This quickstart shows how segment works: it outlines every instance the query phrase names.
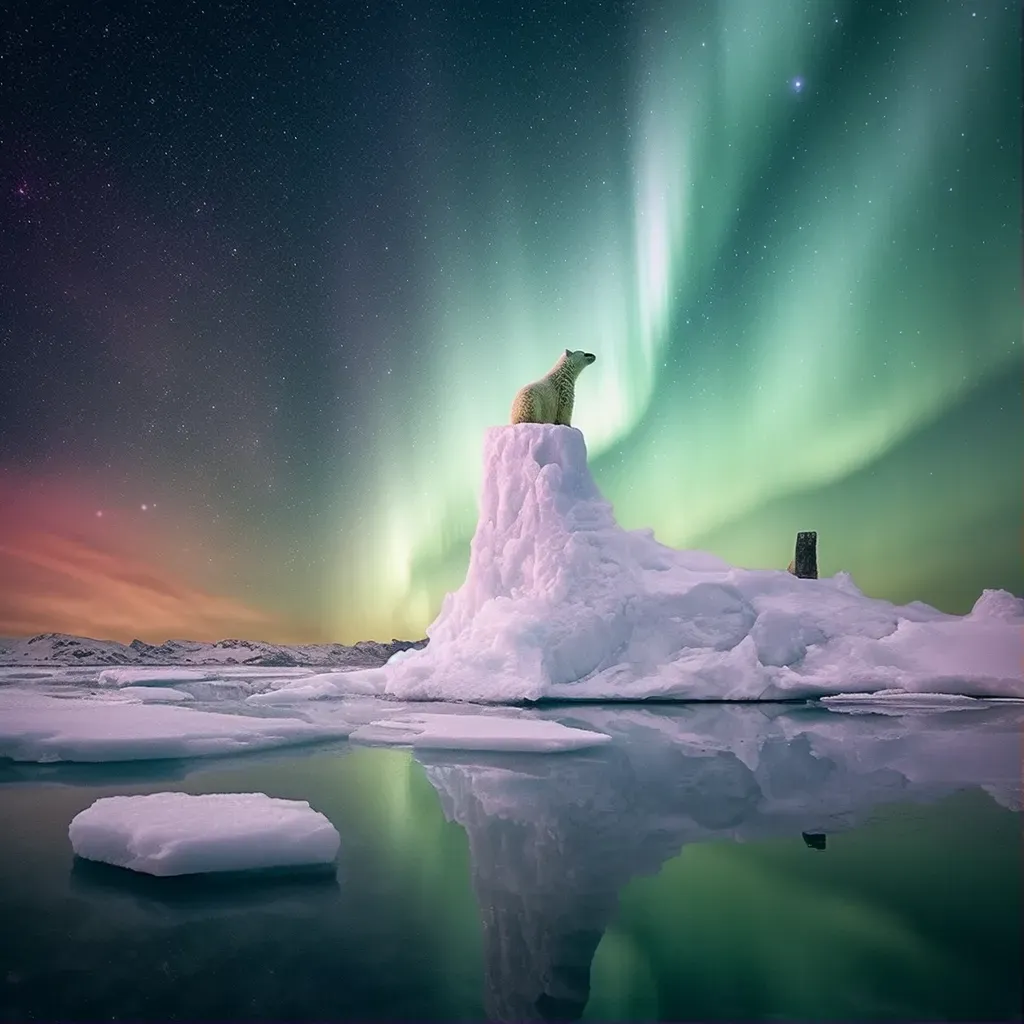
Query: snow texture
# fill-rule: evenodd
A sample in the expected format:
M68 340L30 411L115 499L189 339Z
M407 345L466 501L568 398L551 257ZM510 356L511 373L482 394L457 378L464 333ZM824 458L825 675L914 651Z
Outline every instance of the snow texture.
M9 687L0 689L0 757L22 762L84 762L127 761L231 754L348 736L351 727L345 724L313 723L293 718L248 717L159 704L127 703L57 697Z
M602 733L567 727L556 722L525 717L503 717L474 714L424 714L371 722L354 730L350 738L358 742L405 745L420 749L455 749L479 751L518 752L556 752L582 749L601 745L610 741L610 737Z
M175 791L137 796L116 796L99 799L72 820L68 834L77 856L153 875L161 876L327 864L333 862L340 845L340 835L324 815L312 809L307 802L272 798L260 793L191 795Z
M468 573L462 588L446 597L424 649L404 652L380 668L353 672L336 684L327 679L313 688L303 681L276 691L276 702L370 691L405 700L530 701L546 698L771 700L886 690L1024 697L1024 601L1002 591L986 591L968 616L950 616L919 602L901 606L863 595L846 572L827 579L799 579L785 571L740 569L704 552L674 550L657 542L650 531L622 530L590 475L582 432L563 426L524 424L488 430L484 447L484 481Z

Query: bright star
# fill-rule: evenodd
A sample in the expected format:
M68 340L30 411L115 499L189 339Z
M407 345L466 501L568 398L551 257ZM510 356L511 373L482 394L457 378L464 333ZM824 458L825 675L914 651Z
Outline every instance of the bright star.
M800 77L796 77L791 80L791 88L796 92L801 92L804 86L804 80Z

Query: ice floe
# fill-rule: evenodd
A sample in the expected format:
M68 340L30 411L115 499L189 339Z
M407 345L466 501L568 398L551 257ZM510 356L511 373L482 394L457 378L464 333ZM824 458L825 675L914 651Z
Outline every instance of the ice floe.
M16 761L47 762L70 761L89 762L137 760L218 755L271 748L345 736L351 727L279 717L255 717L204 711L163 704L109 702L59 697L18 689L0 688L0 756Z
M306 802L273 798L261 793L191 795L177 792L165 792L146 795L103 797L75 816L69 827L69 837L77 856L157 876L164 876L325 864L333 861L340 847L340 837L330 821Z

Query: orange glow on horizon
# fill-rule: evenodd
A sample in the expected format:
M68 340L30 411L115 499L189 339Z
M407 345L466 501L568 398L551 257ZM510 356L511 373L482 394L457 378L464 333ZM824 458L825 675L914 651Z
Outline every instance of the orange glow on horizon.
M128 642L136 638L157 644L172 637L211 641L232 637L271 640L282 643L315 642L315 638L281 616L231 596L214 593L191 578L189 559L172 550L156 524L139 520L149 511L139 506L140 517L113 510L98 516L98 505L79 489L56 481L15 480L6 472L0 486L0 636L23 636L55 632Z

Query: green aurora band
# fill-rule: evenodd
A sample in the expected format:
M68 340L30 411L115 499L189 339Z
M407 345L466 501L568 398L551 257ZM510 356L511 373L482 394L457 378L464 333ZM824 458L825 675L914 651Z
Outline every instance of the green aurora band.
M796 529L819 529L822 573L846 569L869 594L965 611L984 585L1019 588L1020 455L1020 16L1013 4L910 3L904 16L818 0L724 0L650 9L624 28L625 54L603 70L535 59L530 77L492 50L468 54L465 68L438 72L420 110L437 142L417 148L425 227L409 271L419 316L385 312L365 330L382 352L380 380L366 400L364 448L358 456L339 454L346 482L333 511L343 525L325 617L347 637L422 635L446 592L462 583L475 519L483 432L504 421L515 389L546 371L563 347L585 347L599 359L579 380L574 422L585 434L596 479L626 528L652 527L659 540L676 547L702 547L749 567L786 567ZM848 19L874 18L876 29L842 42Z

